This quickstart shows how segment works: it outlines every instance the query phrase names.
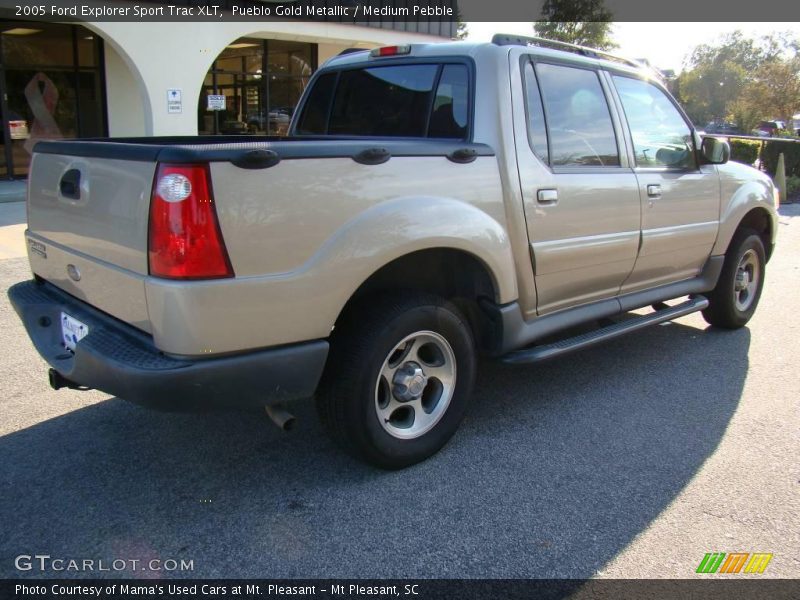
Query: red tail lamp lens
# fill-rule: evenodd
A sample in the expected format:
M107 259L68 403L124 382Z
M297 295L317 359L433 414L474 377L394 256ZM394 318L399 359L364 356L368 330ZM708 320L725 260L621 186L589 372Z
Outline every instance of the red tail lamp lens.
M233 277L233 272L221 233L214 203L208 165L177 165L161 164L158 168L154 184L150 207L150 223L148 249L150 275L174 279L205 279Z

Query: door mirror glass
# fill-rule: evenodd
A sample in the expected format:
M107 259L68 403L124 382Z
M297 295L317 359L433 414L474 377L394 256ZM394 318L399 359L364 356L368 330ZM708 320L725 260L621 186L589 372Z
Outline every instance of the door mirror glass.
M701 155L704 162L711 164L724 164L729 160L730 154L730 147L727 141L712 137L705 137L702 142L701 149Z

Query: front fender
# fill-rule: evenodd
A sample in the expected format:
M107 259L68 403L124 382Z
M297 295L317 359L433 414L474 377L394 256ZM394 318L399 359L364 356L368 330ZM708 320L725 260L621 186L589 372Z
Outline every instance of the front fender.
M777 228L777 215L774 204L774 184L766 175L750 167L733 162L720 166L720 180L722 201L720 212L720 222L718 236L712 251L712 255L721 255L725 253L738 227L746 215L753 209L761 209L769 215L770 223L771 241L774 245Z

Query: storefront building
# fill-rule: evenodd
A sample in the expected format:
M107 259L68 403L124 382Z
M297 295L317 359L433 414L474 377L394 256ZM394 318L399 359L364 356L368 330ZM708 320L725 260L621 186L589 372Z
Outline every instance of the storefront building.
M448 40L454 32L454 23L373 23L357 25L320 21L145 23L87 23L79 25L8 20L0 22L0 179L24 178L27 174L33 145L41 139L166 135L285 134L296 103L318 66L347 48L367 48L398 43L422 43Z

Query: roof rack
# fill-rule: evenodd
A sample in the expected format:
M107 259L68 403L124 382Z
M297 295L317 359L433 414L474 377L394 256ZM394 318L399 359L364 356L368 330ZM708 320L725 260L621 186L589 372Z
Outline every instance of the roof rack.
M338 56L342 56L359 52L367 52L370 50L368 49L353 47L348 47L343 50L336 55Z
M565 42L538 37L521 36L512 34L495 34L492 39L492 43L499 46L506 46L510 45L550 47L554 49L568 51L585 56L593 58L611 60L623 63L638 68L644 68L643 64L636 60L613 54L604 51Z

